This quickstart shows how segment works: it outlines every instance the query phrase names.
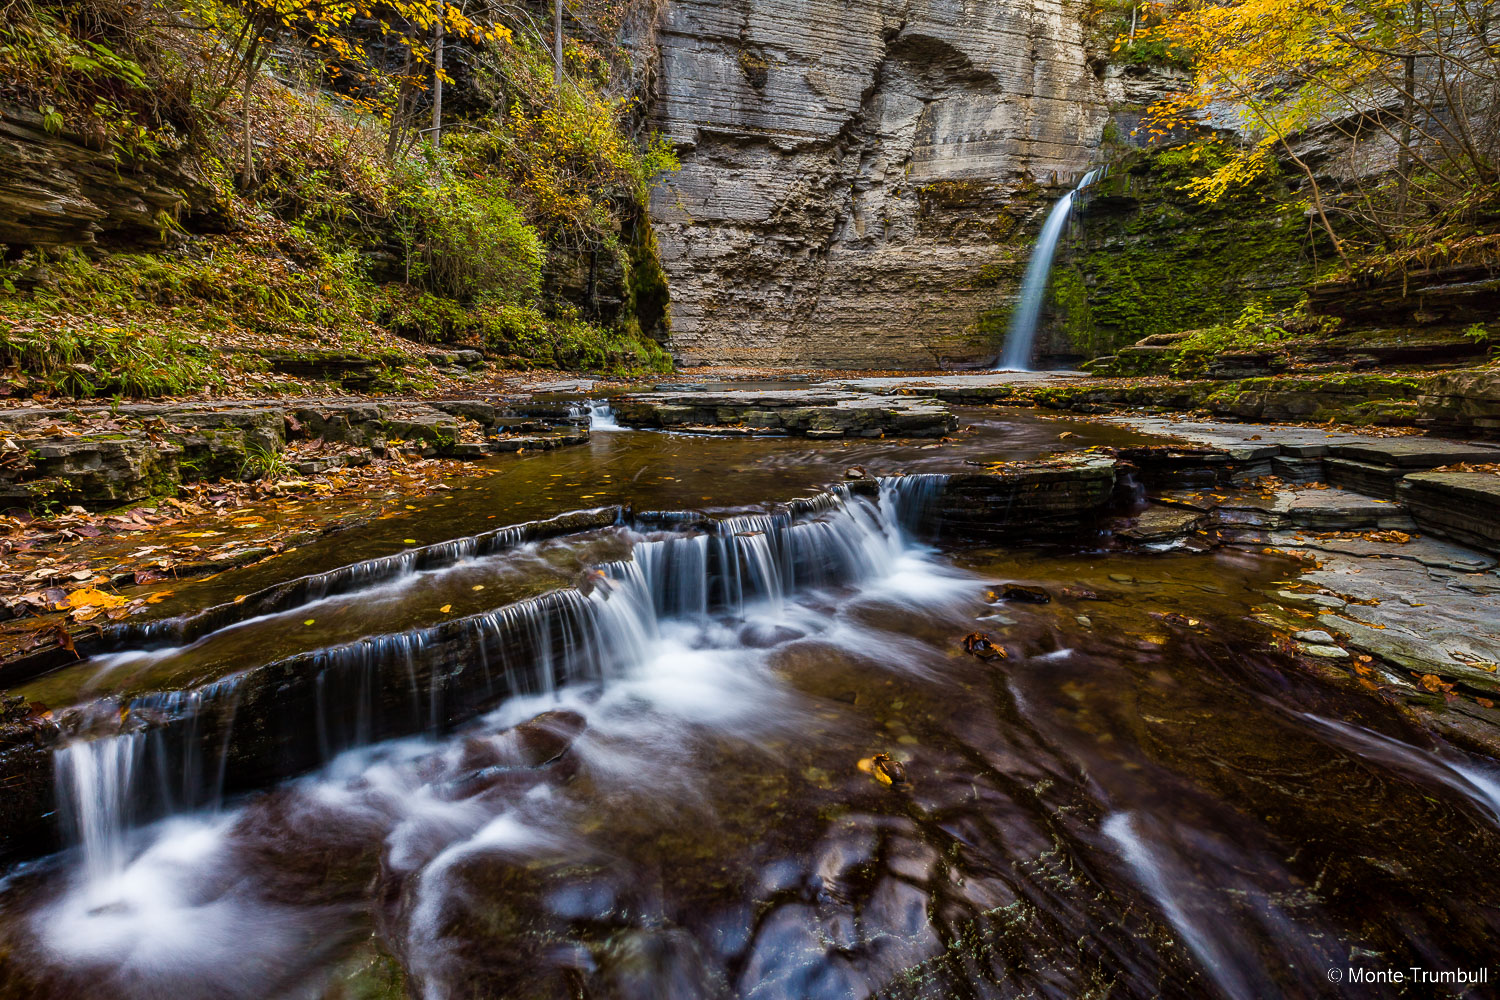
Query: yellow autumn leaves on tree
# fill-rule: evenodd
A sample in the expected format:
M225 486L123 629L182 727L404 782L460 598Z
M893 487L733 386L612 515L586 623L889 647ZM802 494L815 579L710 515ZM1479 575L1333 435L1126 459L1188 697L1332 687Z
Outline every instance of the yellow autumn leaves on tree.
M1191 58L1192 84L1151 107L1146 126L1156 137L1206 127L1241 137L1201 159L1207 169L1185 185L1191 193L1210 203L1260 178L1279 159L1290 163L1305 176L1311 207L1338 253L1396 251L1440 244L1445 233L1470 232L1480 204L1494 199L1500 129L1500 23L1491 0L1238 0L1208 2L1143 4L1152 14L1137 37ZM1361 164L1333 191L1324 171L1302 141L1318 128L1333 136L1337 153Z

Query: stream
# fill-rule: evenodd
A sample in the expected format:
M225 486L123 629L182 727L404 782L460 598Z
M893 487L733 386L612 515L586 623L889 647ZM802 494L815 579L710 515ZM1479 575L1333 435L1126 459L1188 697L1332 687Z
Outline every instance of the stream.
M602 410L588 445L491 460L485 475L409 502L412 509L269 562L184 586L158 610L164 620L226 605L221 617L37 676L13 690L66 716L75 734L55 756L62 851L14 866L0 883L0 998L691 998L1290 997L1338 995L1330 969L1483 970L1500 932L1500 885L1487 871L1500 852L1500 765L1441 743L1375 698L1326 686L1297 669L1249 614L1296 567L1282 558L1228 549L1151 551L1108 543L997 548L928 543L920 526L948 476L993 461L1147 439L1106 425L992 408L960 413L971 429L950 445L693 436L613 429ZM630 510L548 538L484 532L615 504ZM1357 996L1485 996L1493 988L1404 984L1344 986ZM1008 654L988 661L964 652L964 635L984 631ZM1047 602L1003 598L1006 584L1043 588ZM856 465L867 478L834 487Z

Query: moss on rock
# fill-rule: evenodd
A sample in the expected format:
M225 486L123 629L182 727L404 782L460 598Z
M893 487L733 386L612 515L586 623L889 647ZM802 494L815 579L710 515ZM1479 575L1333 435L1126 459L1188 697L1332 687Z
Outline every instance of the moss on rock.
M1249 302L1257 301L1272 309L1289 307L1299 298L1303 285L1317 277L1327 262L1322 245L1310 234L1302 209L1275 178L1219 205L1196 204L1179 188L1196 164L1182 164L1179 150L1135 151L1099 183L1083 207L1075 236L1060 248L1049 292L1052 353L1091 356L1107 355L1144 337L1231 322Z

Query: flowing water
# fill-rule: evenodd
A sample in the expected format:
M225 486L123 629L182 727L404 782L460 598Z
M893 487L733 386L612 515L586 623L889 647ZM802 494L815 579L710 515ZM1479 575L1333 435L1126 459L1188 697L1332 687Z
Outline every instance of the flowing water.
M1056 202L1045 219L1024 274L1018 300L1011 318L1001 355L997 362L997 371L1029 371L1034 347L1037 326L1058 242L1069 219L1078 195L1094 181L1099 170L1087 172L1079 184Z
M21 692L52 705L74 734L56 757L60 826L73 847L14 868L0 887L0 998L561 997L682 998L1327 996L1329 968L1478 969L1489 959L1500 923L1500 888L1485 873L1500 844L1500 767L1429 738L1375 699L1325 687L1291 667L1247 616L1292 568L1263 555L1080 548L931 549L918 529L964 462L1041 453L1068 427L1094 444L1101 429L988 411L985 425L951 448L737 440L617 431L576 450L497 461L491 479L453 485L352 545L310 549L287 563L185 588L180 613L250 592L238 608L29 681ZM629 501L579 533L490 532L496 510L502 523ZM963 653L961 637L977 628L1010 655L988 662ZM997 595L1008 581L1046 587L1049 604L1007 602ZM826 489L850 463L887 477ZM905 781L877 781L876 753L902 763ZM1390 985L1360 987L1360 995L1445 995ZM391 558L406 534L430 546L419 555Z

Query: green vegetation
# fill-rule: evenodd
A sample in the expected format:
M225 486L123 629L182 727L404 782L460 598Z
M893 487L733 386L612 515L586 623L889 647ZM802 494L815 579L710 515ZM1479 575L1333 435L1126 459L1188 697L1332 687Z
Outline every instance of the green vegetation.
M1282 199L1277 177L1269 176L1224 204L1201 206L1179 190L1186 179L1213 168L1213 149L1168 149L1132 152L1096 185L1078 237L1061 245L1050 284L1048 308L1074 349L1091 357L1110 354L1145 337L1233 324L1251 302L1268 312L1292 308L1300 298L1302 286L1332 266L1322 242L1310 236L1302 211Z
M602 371L667 370L668 293L645 206L654 179L677 166L669 146L640 127L638 108L612 91L625 55L572 43L568 51L569 78L557 88L541 38L514 35L506 24L469 22L448 41L466 54L458 79L434 68L425 81L414 75L432 54L403 35L420 58L396 72L372 64L359 23L336 19L299 33L266 26L259 7L221 7L213 0L150 9L121 0L78 0L54 6L21 0L0 13L0 100L36 111L57 142L112 159L116 169L160 179L182 193L176 213L160 213L150 231L111 233L108 248L11 245L0 262L0 356L12 391L81 396L144 396L253 387L264 392L293 387L269 375L264 353L334 351L401 359L376 388L419 389L434 384L421 345L471 346L510 367L552 366ZM417 129L435 77L446 86L450 110L439 145ZM409 25L461 15L435 4L391 4L393 23ZM299 36L303 61L269 70L268 38L283 52ZM214 37L224 51L206 62L196 54ZM293 20L316 13L297 5Z
M1061 385L1028 385L1017 387L1017 397L1048 409L1100 412L1116 409L1193 412L1242 420L1306 421L1331 422L1361 426L1411 426L1417 416L1416 399L1429 377L1339 373L1326 375L1274 376L1225 381L1195 380L1141 382L1131 379L1115 382L1086 382Z
M1191 52L1151 31L1162 21L1162 5L1134 0L1089 0L1085 13L1085 21L1096 43L1110 46L1114 60L1125 65L1163 67L1185 71L1191 67Z

